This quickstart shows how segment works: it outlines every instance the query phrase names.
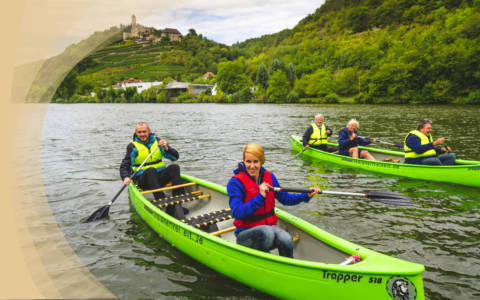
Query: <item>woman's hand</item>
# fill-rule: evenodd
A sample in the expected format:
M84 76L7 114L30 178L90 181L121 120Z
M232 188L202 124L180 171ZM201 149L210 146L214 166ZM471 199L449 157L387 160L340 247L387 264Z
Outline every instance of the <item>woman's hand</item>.
M273 187L272 186L265 182L264 182L259 186L260 192L262 195L262 196L266 197L267 193L271 190L269 189Z
M350 138L351 142L352 141L357 137L357 134L356 133L352 133L351 137Z
M312 188L312 190L311 188L312 192L308 193L308 195L310 198L317 194L321 194L323 192L318 188Z

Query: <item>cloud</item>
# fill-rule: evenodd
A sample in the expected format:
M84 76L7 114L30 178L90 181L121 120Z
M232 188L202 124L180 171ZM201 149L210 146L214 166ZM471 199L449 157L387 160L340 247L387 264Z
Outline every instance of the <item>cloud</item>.
M157 13L138 22L148 26L153 26L157 28L174 27L185 33L191 28L213 40L230 45L250 38L259 37L265 34L275 33L287 28L292 28L302 19L313 12L324 3L324 0L308 1L301 0L297 1L280 0L268 1L247 0L242 2L236 1L189 1L171 9Z

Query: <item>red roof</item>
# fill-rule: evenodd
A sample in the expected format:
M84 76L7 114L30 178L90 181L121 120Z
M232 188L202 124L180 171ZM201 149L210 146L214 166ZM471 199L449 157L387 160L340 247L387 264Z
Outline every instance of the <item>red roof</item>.
M175 34L181 35L181 34L177 29L171 28L165 28L163 31L164 33Z

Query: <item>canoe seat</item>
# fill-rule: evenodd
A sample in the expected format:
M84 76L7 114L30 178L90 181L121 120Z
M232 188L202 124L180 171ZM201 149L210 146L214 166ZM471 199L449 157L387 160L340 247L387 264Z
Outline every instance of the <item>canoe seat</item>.
M214 232L219 230L216 223L227 220L232 219L231 208L226 209L212 212L184 219L181 221L190 225L205 231L208 232Z
M203 195L203 191L194 191L194 192L182 194L181 195L169 196L156 200L155 199L151 200L151 202L160 208L164 208L169 206L172 205L181 204L186 202L190 202L195 200L206 199L204 198L208 198L212 197L208 194Z
M385 162L396 163L400 163L400 160L398 159L394 159L390 157L388 158L387 158L381 161Z
M212 197L208 194L203 195L203 191L194 191L194 192L178 195L172 196L168 196L164 198L150 200L153 204L160 208L166 208L166 212L171 215L178 219L183 219L188 212L188 210L182 207L183 202L184 203Z

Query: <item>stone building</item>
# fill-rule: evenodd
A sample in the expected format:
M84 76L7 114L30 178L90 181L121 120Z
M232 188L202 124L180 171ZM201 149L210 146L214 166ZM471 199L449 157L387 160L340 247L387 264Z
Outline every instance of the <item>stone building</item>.
M123 32L123 40L132 39L139 39L150 40L156 43L160 42L162 37L168 36L171 41L181 41L182 36L180 32L176 29L172 28L165 28L164 30L160 30L161 33L160 36L156 35L157 30L152 27L146 27L142 25L137 24L135 15L132 15L131 28L130 32Z
M153 34L154 30L153 28L146 27L142 25L138 24L137 24L135 15L132 15L131 28L130 32L123 32L123 40L126 40L130 38L141 38Z

